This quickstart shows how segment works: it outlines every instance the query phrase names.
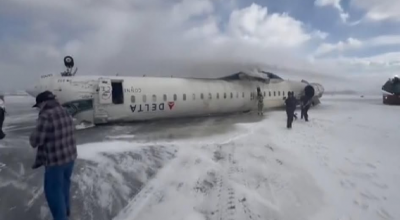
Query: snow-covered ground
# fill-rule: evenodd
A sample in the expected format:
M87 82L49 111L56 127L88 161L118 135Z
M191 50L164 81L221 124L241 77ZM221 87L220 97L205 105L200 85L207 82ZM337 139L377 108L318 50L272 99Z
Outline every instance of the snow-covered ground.
M107 175L97 174L92 169L77 171L74 180L83 195L96 187L99 202L104 209L112 210L116 203L112 201L113 195L117 193L130 200L129 204L117 214L114 220L153 220L157 219L172 220L234 219L331 220L361 220L400 219L400 159L400 120L399 107L382 105L380 97L362 97L356 96L338 99L333 97L323 97L321 105L309 111L310 121L306 122L300 120L294 121L292 131L285 128L286 115L284 111L267 112L264 119L258 122L238 123L227 132L188 138L157 138L146 144L136 135L122 134L118 136L108 137L109 141L79 145L79 158L98 165L99 169ZM128 180L121 172L132 176L144 183L142 189L132 189ZM209 122L195 132L204 133L217 124ZM150 176L145 171L150 167L157 171ZM164 130L165 137L174 131ZM156 162L146 154L159 158ZM99 177L108 176L108 180L103 180ZM136 156L127 158L128 153ZM111 160L109 155L116 155Z

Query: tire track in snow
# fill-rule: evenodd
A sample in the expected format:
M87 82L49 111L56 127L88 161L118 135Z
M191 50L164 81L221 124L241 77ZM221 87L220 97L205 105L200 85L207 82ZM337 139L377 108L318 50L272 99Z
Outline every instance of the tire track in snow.
M217 198L218 202L216 206L218 210L211 211L212 208L207 208L208 210L202 212L206 215L212 214L208 217L220 220L235 220L236 209L237 205L236 204L238 200L235 191L230 182L232 173L228 172L231 166L231 162L226 158L232 157L234 148L232 142L245 137L252 133L254 129L251 129L246 132L228 139L219 143L212 143L213 146L218 146L218 151L222 157L217 160L223 167L222 172L220 172L215 174L217 181L217 187L210 187L213 188L210 192L205 193L206 198L211 199ZM162 188L162 178L159 177L163 169L173 164L182 159L183 158L175 157L146 184L139 191L139 192L117 216L112 219L117 220L123 220L140 219L140 215L142 212L156 201L162 199L166 192L167 188ZM179 169L187 169L191 162L196 163L196 161L189 161L185 159L180 163ZM206 179L204 178L198 180L193 189L195 191L204 186L202 185ZM194 209L198 209L200 207L195 206ZM209 142L206 146L210 144Z
M159 177L160 170L145 184L140 188L139 188L138 192L134 197L128 204L128 205L121 210L118 215L113 218L113 220L125 220L136 219L144 209L158 200L158 202L162 201L165 193L165 189L161 185L158 179ZM183 167L187 166L188 161L183 161L182 166ZM177 160L176 156L175 158L171 160L169 164Z
M246 180L243 176L244 172L244 168L236 164L238 163L234 160L235 150L237 146L233 145L225 145L219 145L219 151L215 154L220 155L225 155L222 160L220 160L221 165L224 167L223 171L220 175L220 181L218 187L218 214L215 220L228 220L259 219L260 216L256 214L252 211L250 206L247 201L246 197L239 199L238 195L233 184L235 174L241 176L239 183L247 187L248 185Z
M244 179L245 169L237 163L234 159L234 158L236 147L232 149L232 153L229 155L230 177L232 180L234 174L239 174L240 178L239 183L241 183L244 187L248 188L249 186L248 182L247 181L245 177ZM243 216L243 217L247 217L248 220L256 220L260 218L261 216L252 210L249 203L248 202L247 198L245 196L241 199L238 199L239 204L241 204L241 209ZM242 219L244 218L239 218Z
M117 216L112 219L115 220L119 220L136 219L139 215L142 210L149 204L150 204L158 199L159 201L163 198L164 192L162 189L155 184L153 182L156 177L154 177L150 182L146 184L140 189L139 188L139 193L132 199L124 209L120 211L120 212Z

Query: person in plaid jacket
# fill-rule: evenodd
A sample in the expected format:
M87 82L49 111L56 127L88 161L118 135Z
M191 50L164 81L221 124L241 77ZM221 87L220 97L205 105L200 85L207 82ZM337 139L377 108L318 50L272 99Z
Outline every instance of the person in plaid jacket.
M69 197L70 191L70 181L77 155L76 141L74 135L74 126L72 118L67 111L60 105L51 92L46 91L36 96L36 104L32 106L40 109L36 127L30 136L30 144L33 148L37 148L37 152L35 161L32 167L34 169L45 166L44 181L44 192L50 210L54 220L67 220L70 213L70 201Z

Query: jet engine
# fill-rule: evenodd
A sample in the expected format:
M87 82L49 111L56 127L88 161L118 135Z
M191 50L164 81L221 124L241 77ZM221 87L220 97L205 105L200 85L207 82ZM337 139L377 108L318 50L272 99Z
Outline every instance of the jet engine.
M324 89L322 85L317 83L308 83L307 81L303 80L302 81L302 82L307 84L304 88L303 94L300 94L305 96L310 100L311 100L312 105L315 105L313 106L320 104L320 100L318 100L322 97L324 90Z

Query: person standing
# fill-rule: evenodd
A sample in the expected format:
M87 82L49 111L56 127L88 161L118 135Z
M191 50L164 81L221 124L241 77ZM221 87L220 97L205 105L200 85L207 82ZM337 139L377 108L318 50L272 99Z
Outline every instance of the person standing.
M6 135L5 134L2 129L5 118L6 111L5 104L4 95L0 95L0 140L4 139Z
M301 119L305 118L305 121L308 121L308 111L310 107L311 103L311 101L308 97L304 96L301 99Z
M285 101L286 106L287 120L287 128L292 128L292 124L294 116L294 114L296 106L296 101L295 97L294 97L292 92L288 92L288 97Z
M258 115L263 115L263 108L264 104L263 102L264 96L263 96L259 87L257 87L257 95L258 111Z
M76 141L74 135L74 126L72 118L69 114L58 102L50 91L46 91L36 96L36 104L32 107L39 108L39 116L37 122L36 128L29 137L30 144L33 148L37 148L37 152L35 161L32 167L34 169L45 166L44 181L44 192L49 208L54 220L67 220L70 213L70 189L71 177L74 167L74 163L77 157Z

